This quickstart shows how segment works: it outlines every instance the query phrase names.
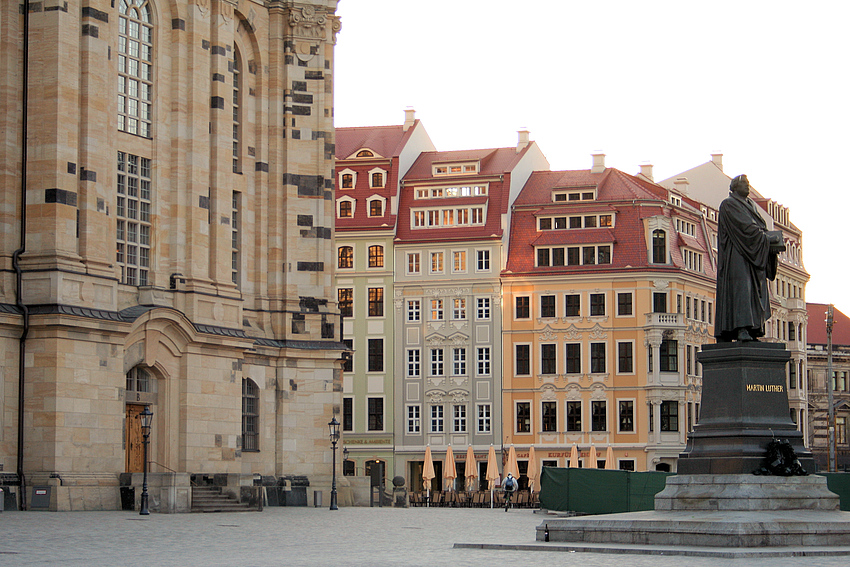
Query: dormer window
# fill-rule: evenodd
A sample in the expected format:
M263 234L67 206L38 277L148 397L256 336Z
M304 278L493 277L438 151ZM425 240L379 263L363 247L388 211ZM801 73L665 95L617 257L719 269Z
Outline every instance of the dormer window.
M367 199L368 209L367 209L369 217L380 217L384 216L386 205L386 199L379 195L373 195Z
M363 149L365 150L363 150L359 151L356 155L357 158L370 158L374 157L374 153L372 151Z
M614 226L614 216L611 214L596 214L592 215L574 216L538 217L538 230L553 230L591 228L609 228Z
M475 174L479 172L479 166L478 162L469 162L467 163L434 165L432 171L434 176L447 175L458 175Z
M353 218L354 216L356 201L350 197L343 197L337 200L337 218Z
M338 177L337 186L341 189L351 189L355 188L356 184L357 174L354 170L347 168L342 170L337 173Z
M341 185L343 189L353 188L353 182L354 178L353 174L342 174L342 181Z
M673 205L681 207L682 206L682 202L681 197L680 197L676 195L671 195L670 197L670 201Z
M595 191L577 190L565 191L559 191L553 192L552 197L553 202L563 202L590 201L595 200Z

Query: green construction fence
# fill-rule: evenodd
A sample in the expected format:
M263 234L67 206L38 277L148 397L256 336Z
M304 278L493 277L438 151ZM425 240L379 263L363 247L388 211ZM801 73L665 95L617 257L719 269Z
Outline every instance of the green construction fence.
M665 487L666 478L675 474L664 472L635 472L616 470L542 467L541 475L540 503L543 508L558 511L571 511L583 514L606 514L650 510L654 510L654 496ZM840 510L850 511L850 473L818 473L827 478L828 489L840 496Z

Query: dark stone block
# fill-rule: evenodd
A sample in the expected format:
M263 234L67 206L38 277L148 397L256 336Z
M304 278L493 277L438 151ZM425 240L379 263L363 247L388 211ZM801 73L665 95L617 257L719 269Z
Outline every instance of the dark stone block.
M95 171L89 170L85 168L81 168L80 179L84 181L92 181L96 182L97 178L97 175Z
M204 39L203 41L202 39L202 49L207 50L211 49L210 48L210 44L209 40Z
M99 29L97 26L88 24L83 24L82 29L82 36L89 36L95 38L99 38Z
M297 215L297 226L304 226L313 227L313 215Z
M297 262L297 271L303 271L320 272L324 271L324 267L323 262Z
M172 30L178 30L185 31L185 20L179 18L175 18L173 19L172 20Z
M703 368L703 384L699 420L688 437L688 445L678 462L678 474L749 474L761 467L769 442L775 438L788 439L807 472L814 472L814 462L810 453L803 444L803 436L791 420L786 389L785 370L790 354L782 343L744 342L728 342L703 346L697 357Z
M291 109L292 114L300 116L309 116L311 113L311 108L307 106L302 106L294 105Z
M67 173L74 175L76 175L76 173L77 167L75 163L71 162L67 162Z
M307 70L309 71L305 71L305 79L310 80L324 80L324 73L321 71Z
M213 45L211 48L211 53L214 55L226 55L226 50L224 46L217 45Z
M302 94L296 93L291 95L293 102L300 103L309 104L313 104L313 95L309 94Z
M108 23L108 14L91 7L87 6L82 8L82 15L85 19L87 17L91 18L96 19L105 23Z
M269 167L268 163L264 162L256 162L255 165L255 171L265 172L269 172Z
M294 62L294 56L290 54L286 54L284 57L284 61L285 65L292 65Z
M218 73L214 73L211 79L215 82L225 82L225 76L222 74Z
M214 97L211 97L211 108L218 109L223 109L224 107L224 101L223 97L216 96L212 96Z
M294 130L291 130L291 138L294 140L299 140L301 139L300 130L296 129L292 129Z
M45 189L45 203L54 203L65 204L71 206L77 206L77 193L56 188Z

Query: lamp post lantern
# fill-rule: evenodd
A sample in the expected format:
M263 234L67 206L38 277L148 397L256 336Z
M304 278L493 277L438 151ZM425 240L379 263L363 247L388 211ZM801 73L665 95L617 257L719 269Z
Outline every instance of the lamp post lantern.
M332 465L332 486L330 498L330 510L338 510L337 499L336 474L336 447L340 437L339 428L339 423L334 416L329 424L328 422L330 440L332 444L332 452L333 456Z
M148 502L148 487L147 483L148 461L148 447L152 421L153 413L148 406L145 406L143 411L139 415L142 424L143 444L143 480L140 515L149 515Z

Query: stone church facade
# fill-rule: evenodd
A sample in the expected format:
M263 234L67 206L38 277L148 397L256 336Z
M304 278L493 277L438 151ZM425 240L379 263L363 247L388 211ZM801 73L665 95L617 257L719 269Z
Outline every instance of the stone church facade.
M0 23L0 249L0 475L25 508L38 487L50 487L50 510L119 509L119 483L140 483L142 461L139 413L147 406L154 414L150 440L151 508L179 512L191 508L191 481L225 483L235 494L261 477L297 478L311 490L329 489L332 457L327 424L340 411L342 346L333 275L334 175L333 83L336 0L48 0L2 3Z

